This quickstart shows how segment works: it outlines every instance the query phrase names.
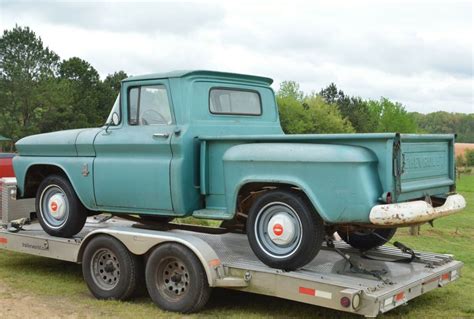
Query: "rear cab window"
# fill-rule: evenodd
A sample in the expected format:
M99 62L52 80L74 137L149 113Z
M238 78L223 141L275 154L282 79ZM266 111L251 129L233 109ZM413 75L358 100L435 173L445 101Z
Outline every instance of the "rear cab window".
M262 114L262 106L260 94L256 91L243 89L217 87L210 89L209 98L209 109L212 114L235 115L241 115L258 116Z

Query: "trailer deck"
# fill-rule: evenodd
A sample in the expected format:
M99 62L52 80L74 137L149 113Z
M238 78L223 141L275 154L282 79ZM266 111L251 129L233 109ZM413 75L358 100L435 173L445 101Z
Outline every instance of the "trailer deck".
M362 315L369 317L374 317L404 304L414 298L458 279L463 263L454 259L451 255L421 252L416 252L418 257L411 262L396 262L390 261L408 257L398 249L385 246L369 252L369 258L362 257L359 251L342 242L335 242L335 246L342 255L333 248L325 246L312 262L300 270L288 272L268 267L259 261L250 248L245 235L232 233L212 234L180 230L169 230L165 231L144 229L129 221L118 219L112 219L102 222L95 218L89 218L85 228L79 235L69 239L53 237L46 234L37 223L26 225L16 234L4 228L0 230L0 249L4 249L67 261L81 263L82 253L89 240L97 234L107 234L119 240L134 254L143 255L152 247L164 242L175 242L188 246L199 258L205 268L210 287L221 287L277 297ZM351 263L357 265L358 270L351 267Z

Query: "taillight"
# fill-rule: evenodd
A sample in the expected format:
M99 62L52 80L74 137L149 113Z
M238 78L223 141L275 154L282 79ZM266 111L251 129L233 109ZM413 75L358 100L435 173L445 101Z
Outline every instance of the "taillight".
M387 192L386 198L386 202L389 204L392 203L392 197L391 192Z
M342 306L346 308L350 306L351 304L351 300L347 297L342 297L340 300L341 307Z

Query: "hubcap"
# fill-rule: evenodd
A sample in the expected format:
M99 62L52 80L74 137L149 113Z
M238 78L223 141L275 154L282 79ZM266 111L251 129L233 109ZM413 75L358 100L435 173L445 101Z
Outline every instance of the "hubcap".
M296 221L290 217L287 213L278 213L271 218L268 224L267 231L270 238L275 244L280 245L286 245L292 242L295 238L296 234L295 230L296 226L295 223Z
M61 220L65 216L66 210L66 205L64 197L64 195L59 193L50 197L49 201L48 202L49 211L52 217L57 220Z
M94 282L97 286L104 290L110 290L114 288L118 283L120 278L120 265L118 260L115 254L111 250L104 248L96 251L92 258L91 267L91 271Z
M302 239L302 226L301 221L295 210L286 203L278 202L272 202L265 206L258 212L254 227L257 243L265 253L274 258L286 258L294 254L300 246Z
M66 222L69 216L69 202L65 193L62 188L57 185L51 184L46 187L41 194L39 201L40 214L43 220L50 228L57 229L63 226Z
M165 295L172 299L180 299L188 290L190 282L190 277L188 269L180 259L172 257L162 260L159 265L157 269L156 284L159 289L165 293Z

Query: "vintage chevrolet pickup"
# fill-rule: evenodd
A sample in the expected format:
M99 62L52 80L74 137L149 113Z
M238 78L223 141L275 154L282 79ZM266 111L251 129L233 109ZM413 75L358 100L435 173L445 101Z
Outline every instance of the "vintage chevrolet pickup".
M304 266L316 256L326 235L336 232L349 244L360 249L374 248L389 241L398 227L420 224L459 211L466 205L463 197L455 192L454 135L407 135L395 133L310 135L285 135L281 128L271 78L211 71L180 71L131 77L122 82L121 91L104 126L100 128L68 130L26 137L15 143L19 154L14 159L14 168L18 183L18 198L36 198L36 209L42 228L51 235L71 237L82 229L87 216L103 212L140 215L145 220L167 222L176 217L187 216L223 220L226 226L243 225L251 247L261 261L272 267L290 270Z

